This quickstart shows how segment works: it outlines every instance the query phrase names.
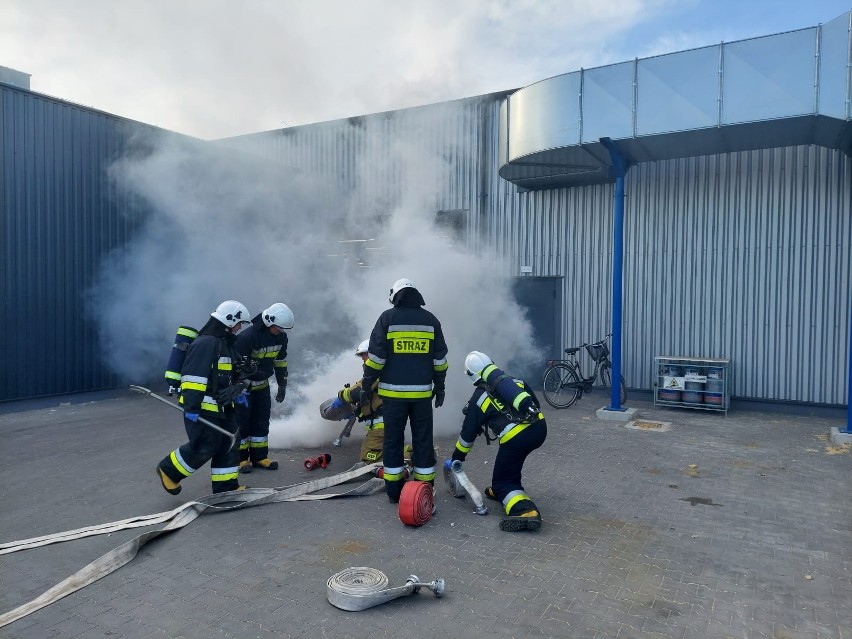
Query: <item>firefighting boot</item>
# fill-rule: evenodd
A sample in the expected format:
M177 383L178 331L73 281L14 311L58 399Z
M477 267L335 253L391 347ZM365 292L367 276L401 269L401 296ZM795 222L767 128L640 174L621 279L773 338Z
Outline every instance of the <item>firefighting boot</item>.
M252 469L252 463L247 459L240 461L239 466L239 473L251 473Z
M164 489L169 493L173 495L176 495L180 493L182 488L179 483L170 479L158 465L157 468L157 474Z
M511 532L515 532L525 530L536 531L541 527L542 521L540 514L534 503L530 500L522 500L514 505L506 516L502 518L499 525L502 531Z
M251 465L256 468L261 468L269 470L277 470L279 466L279 461L271 460L267 457L258 461L251 462Z

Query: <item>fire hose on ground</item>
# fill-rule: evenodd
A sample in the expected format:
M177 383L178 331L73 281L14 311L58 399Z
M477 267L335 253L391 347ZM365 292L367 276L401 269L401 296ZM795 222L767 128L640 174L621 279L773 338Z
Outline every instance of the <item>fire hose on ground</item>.
M41 546L115 532L120 530L168 522L162 529L145 533L110 551L31 601L0 615L0 628L10 624L75 592L109 574L131 561L146 543L160 536L181 529L206 511L223 512L277 502L327 499L346 496L370 495L383 490L384 482L374 477L350 490L340 494L309 494L361 477L374 474L380 463L364 464L360 462L346 472L287 487L277 488L253 488L210 495L197 501L189 502L171 511L73 530L19 541L0 544L0 555L7 554Z
M327 593L328 601L337 608L348 611L359 611L411 594L417 594L421 587L426 587L433 591L436 598L440 598L445 590L444 579L424 583L415 575L410 575L404 586L388 588L388 578L383 572L367 567L351 567L333 575L327 582Z
M445 482L449 491L454 497L463 498L466 494L470 497L474 504L475 508L473 512L479 515L486 515L488 511L484 503L482 495L464 471L462 462L457 459L449 463L445 463L443 471Z

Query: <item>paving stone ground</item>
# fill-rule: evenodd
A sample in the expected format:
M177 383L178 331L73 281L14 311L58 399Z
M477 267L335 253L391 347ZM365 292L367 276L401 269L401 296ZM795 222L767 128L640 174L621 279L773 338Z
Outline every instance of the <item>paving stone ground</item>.
M771 639L852 639L852 452L832 445L827 435L838 420L746 411L721 414L679 409L656 409L648 402L633 402L641 419L671 422L668 432L630 428L594 417L606 398L590 395L565 411L545 408L549 433L545 446L528 459L524 485L543 511L544 525L539 533L501 533L495 508L485 518L473 514L470 500L450 497L439 475L436 485L437 515L421 528L405 527L384 495L314 502L278 503L236 512L202 516L181 530L150 542L128 565L60 601L0 629L0 636L19 639L53 638L394 638L563 637L637 639L762 638ZM163 455L183 441L179 416L147 398L131 396L14 411L0 415L3 463L0 487L0 544L165 511L210 492L206 468L185 482L184 492L176 498L161 490L152 468ZM0 613L26 603L106 552L152 528L141 528L0 556ZM360 612L344 612L328 604L325 584L330 575L351 566L369 566L385 572L392 586L403 585L408 575L446 580L446 596L436 600L428 590ZM278 487L345 470L358 460L355 435L339 449L273 450L282 465L278 472L253 473L244 479L253 486ZM465 467L480 489L489 484L495 448L479 440ZM330 469L309 473L301 465L305 457L328 450L334 455ZM440 454L447 456L455 439L436 439Z

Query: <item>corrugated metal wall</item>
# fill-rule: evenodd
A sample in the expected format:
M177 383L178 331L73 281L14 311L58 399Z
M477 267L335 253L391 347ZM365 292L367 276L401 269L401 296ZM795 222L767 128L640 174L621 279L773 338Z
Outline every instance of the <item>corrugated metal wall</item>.
M630 387L650 389L654 355L729 357L734 361L736 397L841 405L846 403L852 275L852 163L845 154L816 147L797 147L642 164L631 168L627 177L623 372ZM119 383L102 364L92 322L86 316L85 294L102 258L131 239L139 214L127 196L114 191L105 172L110 163L125 150L129 134L146 126L0 85L0 188L2 213L3 291L2 371L0 377L3 400L109 388ZM390 207L398 196L402 168L385 161L392 146L417 141L412 153L429 148L444 160L434 171L421 175L423 189L438 194L438 210L467 210L467 240L471 250L495 250L505 258L506 272L516 276L528 264L534 276L564 277L563 347L599 338L610 330L612 184L521 193L497 175L500 106L506 93L459 101L224 140L220 144L272 158L298 170L324 175L336 188L351 189L366 179L381 186L351 205L369 215Z
M103 257L124 244L132 234L135 222L128 199L112 189L105 168L120 155L131 132L144 126L30 92L0 85L0 211L2 215L0 231L3 271L0 280L2 304L2 329L0 333L0 401L104 389L117 386L118 381L102 363L96 336L96 327L88 316L85 294Z
M842 405L846 403L852 278L852 164L845 154L812 145L642 164L630 169L626 182L624 281L623 371L629 387L650 389L654 355L731 357L735 375L733 394L743 398ZM518 264L532 264L534 275L564 276L564 347L596 339L610 330L611 296L611 216L613 185L521 193L516 210L504 209L503 229L517 229Z
M735 376L733 394L743 398L841 405L846 402L852 274L852 164L846 155L819 147L794 147L642 164L632 168L627 175L624 280L623 372L630 388L651 389L654 355L731 357ZM470 210L467 241L472 250L494 249L505 258L507 273L519 275L521 266L532 266L532 276L563 276L563 347L597 339L610 332L613 184L520 193L497 175L499 111L504 94L360 118L360 128L345 120L226 141L351 185L372 164L381 167L389 145L413 132L423 148L440 149L447 161L445 174L433 184L445 208ZM392 193L397 175L380 175Z

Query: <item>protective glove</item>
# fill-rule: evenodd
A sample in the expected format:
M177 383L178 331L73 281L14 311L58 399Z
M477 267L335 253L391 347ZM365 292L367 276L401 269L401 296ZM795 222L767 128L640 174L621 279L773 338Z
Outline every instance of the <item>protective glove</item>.
M235 402L241 393L245 390L245 386L242 383L231 385L218 391L217 396L217 400L219 404L226 405Z
M279 384L276 396L275 398L276 402L280 403L284 401L286 394L286 383L284 384Z
M235 400L236 405L242 406L248 408L249 406L249 395L248 391L243 391Z
M444 462L443 467L445 471L450 471L452 466L453 460L451 459L446 459Z
M368 408L371 404L372 392L366 389L372 389L375 379L365 377L362 381L361 388L361 392L358 404L359 408Z
M451 461L460 461L464 462L466 458L466 453L460 451L456 448L453 452L451 459Z
M334 399L334 400L330 406L330 409L336 410L341 408L344 406L344 402L338 397Z
M185 418L193 422L197 423L199 418L199 414L196 412L185 412L184 414Z
M445 397L445 391L444 387L436 387L433 392L434 404L435 408L441 407L443 405Z

